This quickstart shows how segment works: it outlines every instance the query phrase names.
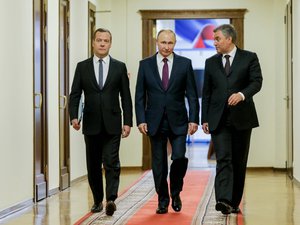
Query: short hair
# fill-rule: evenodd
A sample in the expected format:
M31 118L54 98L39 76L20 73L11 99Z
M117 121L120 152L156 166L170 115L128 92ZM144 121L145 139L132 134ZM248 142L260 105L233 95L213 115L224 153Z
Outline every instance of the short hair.
M227 38L230 37L232 38L232 41L235 45L237 38L237 33L233 25L229 24L224 24L222 25L221 25L217 27L213 30L214 33L218 31L221 31L223 35Z
M161 29L158 33L156 39L158 40L159 35L163 32L168 32L173 34L175 38L175 42L176 40L176 35L174 31L170 29Z
M110 37L110 41L112 41L112 36L111 32L107 29L103 28L99 28L97 29L96 29L93 35L93 39L94 41L96 37L96 33L98 32L105 33L109 33Z

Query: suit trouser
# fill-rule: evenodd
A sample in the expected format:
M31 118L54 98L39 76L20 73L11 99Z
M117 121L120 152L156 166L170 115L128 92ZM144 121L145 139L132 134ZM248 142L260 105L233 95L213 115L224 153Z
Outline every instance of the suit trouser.
M158 132L154 136L150 136L151 145L152 153L152 168L156 191L158 195L159 204L166 206L169 205L169 192L167 178L168 172L167 142L169 138L172 148L171 158L173 161L171 165L170 172L170 187L171 197L178 195L182 191L183 183L183 179L186 173L188 163L188 159L185 157L186 147L186 135L175 135L171 130L166 116L165 115L162 121Z
M211 133L211 135L215 150L217 163L216 170L215 185L215 189L216 201L225 201L229 203L234 207L238 207L242 198L245 180L246 170L249 150L251 133L252 129L242 130L238 130L232 126L224 125L220 126L217 131Z
M113 202L117 197L118 189L119 185L120 169L119 150L120 142L120 135L110 135L106 133L101 133L97 135L85 135L86 151L86 160L89 184L93 194L94 202L99 203L103 201L104 196L103 189L102 166L103 165L105 173L106 185L106 201L112 200Z

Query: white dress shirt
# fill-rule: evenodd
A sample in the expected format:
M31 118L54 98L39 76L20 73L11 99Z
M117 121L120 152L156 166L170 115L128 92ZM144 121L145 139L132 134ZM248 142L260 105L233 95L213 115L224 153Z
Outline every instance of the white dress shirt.
M110 57L108 54L106 57L102 58L103 62L102 60L103 68L103 87L105 83L107 78L108 72L110 61ZM99 63L100 63L99 61L100 57L99 59L96 55L94 55L93 60L95 76L98 83L99 85Z
M156 58L157 60L157 64L160 77L162 80L162 72L164 64L163 60L165 57L164 57L159 53L158 53ZM171 54L167 57L166 58L169 60L167 61L168 65L169 79L170 79L171 72L173 64L174 56L175 55Z
M223 67L225 67L226 60L225 55L229 55L230 57L229 56L230 66L231 66L237 50L236 46L234 46L233 50L230 52L226 54L222 54L224 55L222 57Z
M228 54L223 54L222 59L223 67L225 67L226 60L225 55L230 55L229 59L230 63L230 67L231 66L235 56L237 49L237 48L235 45L231 52L227 53ZM242 92L238 92L242 97L243 100L245 100L245 97L243 93Z

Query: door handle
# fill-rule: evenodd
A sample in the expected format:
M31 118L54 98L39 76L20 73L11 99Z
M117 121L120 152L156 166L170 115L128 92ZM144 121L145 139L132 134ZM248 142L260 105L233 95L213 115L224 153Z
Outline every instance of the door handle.
M39 103L37 106L35 103L34 108L41 108L42 106L42 94L40 93L36 93L34 94L35 98L34 100L36 100L36 97L39 96Z
M65 109L67 104L67 98L64 94L64 96L60 96L60 98L62 98L64 102L62 107L61 105L60 108L61 109Z
M287 95L284 99L286 102L287 108L289 108L290 97Z

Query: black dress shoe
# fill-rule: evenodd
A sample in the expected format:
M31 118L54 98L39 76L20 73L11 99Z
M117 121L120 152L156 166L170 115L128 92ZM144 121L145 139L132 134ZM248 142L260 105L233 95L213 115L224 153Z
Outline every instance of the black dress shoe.
M116 210L116 206L114 202L115 201L108 201L106 204L106 209L105 207L106 213L106 215L111 216L113 215Z
M166 214L168 211L168 206L166 206L158 205L158 208L156 210L156 214Z
M174 211L179 212L180 212L182 207L182 203L179 195L175 196L172 198L172 207Z
M103 204L101 203L96 204L96 203L92 206L91 211L93 213L97 213L103 210Z
M238 207L232 207L231 213L236 213L237 214L241 212L240 208Z
M223 215L224 214L230 214L232 211L232 207L228 204L222 201L220 201L216 204L215 208L217 211L221 211Z

